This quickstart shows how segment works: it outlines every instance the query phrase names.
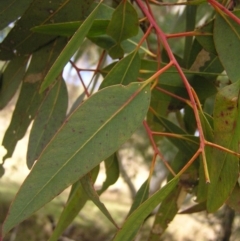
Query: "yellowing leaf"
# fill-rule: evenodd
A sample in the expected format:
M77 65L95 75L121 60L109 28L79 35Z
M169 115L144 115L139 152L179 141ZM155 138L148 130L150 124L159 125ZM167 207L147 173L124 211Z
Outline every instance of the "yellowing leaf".
M220 90L216 97L216 99L213 116L214 118L214 143L215 143L231 150L238 152L239 150L240 134L240 126L239 119L240 121L239 100L239 81L231 85L227 86ZM214 148L211 156L211 160L208 161L210 178L211 182L208 189L207 210L210 212L214 212L223 205L230 195L236 183L238 178L239 166L239 158L231 154L219 150Z

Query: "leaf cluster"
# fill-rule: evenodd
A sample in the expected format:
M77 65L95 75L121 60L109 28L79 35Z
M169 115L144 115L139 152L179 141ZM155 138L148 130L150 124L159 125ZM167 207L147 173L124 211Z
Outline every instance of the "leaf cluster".
M185 196L189 194L196 198L196 207L191 207L186 213L201 211L215 212L225 203L235 210L239 210L239 186L238 182L239 170L240 117L238 113L240 80L239 62L240 34L240 13L237 9L232 12L232 6L212 0L206 1L193 0L181 4L186 5L181 18L186 20L186 26L177 25L179 18L172 14L167 15L165 9L179 4L174 2L145 1L137 0L132 2L125 0L116 2L67 0L55 1L1 1L0 27L6 35L0 45L0 60L4 62L1 69L0 109L4 109L19 89L19 95L10 124L5 133L2 144L7 151L0 166L0 174L4 172L4 163L11 157L18 142L24 135L32 122L26 158L26 163L30 172L18 191L3 225L1 240L10 230L54 198L71 185L71 192L54 231L49 240L55 241L73 220L88 200L92 201L117 229L113 240L133 240L145 220L160 203L150 235L148 240L158 240L180 208ZM99 196L119 179L119 163L118 152L121 147L142 125L149 139L153 152L149 175L137 192L123 225L116 223ZM76 72L84 90L68 112L68 92L66 86L67 81L62 73L68 62ZM87 81L82 78L82 73L89 70L78 67L78 61L86 52L85 41L98 49L96 66L90 70L94 75ZM161 159L168 171L167 184L149 196L149 186L157 159ZM166 161L165 154L158 145L157 141L166 139L178 150L172 160ZM94 184L99 172L99 165L103 162L106 168L106 178L100 190L96 190ZM155 13L164 13L162 22L156 21ZM170 20L171 32L166 32L166 20ZM9 29L10 23L14 23L8 34L4 28ZM205 23L199 27L199 22L204 18Z

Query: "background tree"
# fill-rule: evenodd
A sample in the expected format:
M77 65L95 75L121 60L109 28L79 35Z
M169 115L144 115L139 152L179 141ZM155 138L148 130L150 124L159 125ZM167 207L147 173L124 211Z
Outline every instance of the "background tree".
M2 11L0 15L4 38L0 46L0 59L5 62L2 67L0 109L4 108L20 87L20 92L12 118L3 140L3 146L8 150L1 165L1 173L4 174L4 164L7 158L11 157L17 143L24 135L31 122L34 120L29 139L26 164L31 171L19 190L10 208L2 229L2 238L14 227L50 201L70 185L71 191L68 200L52 236L49 240L56 240L84 206L87 200L91 199L116 228L115 235L112 240L133 240L144 221L160 203L148 240L158 240L178 212L185 197L189 194L196 198L196 204L184 213L206 210L214 213L225 203L234 210L239 210L239 138L240 126L238 109L240 76L239 66L240 30L239 12L235 2L200 1L196 0L181 3L137 0L133 1L82 1L78 0L46 1L35 0L21 2L10 1L0 3ZM149 175L135 195L130 211L122 225L118 224L112 217L105 205L99 200L99 196L119 178L119 149L141 125L144 129L153 150ZM77 73L84 90L68 112L68 94L62 72L68 61ZM161 159L168 171L167 184L156 191L153 195L149 196L149 186L154 170L157 158ZM87 52L85 41L90 41L98 58L96 66L90 69L77 67L77 60ZM158 145L165 137L177 150L175 156L167 161L164 153ZM100 190L95 190L94 185L102 161L106 167L106 179ZM185 6L183 14L175 15L169 9L177 5ZM83 79L82 74L87 71L94 73L90 80Z

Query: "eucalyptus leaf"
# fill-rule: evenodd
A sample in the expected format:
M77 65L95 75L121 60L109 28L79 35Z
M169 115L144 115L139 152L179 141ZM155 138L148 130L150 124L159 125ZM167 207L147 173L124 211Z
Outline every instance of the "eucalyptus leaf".
M106 158L115 152L133 133L141 123L145 116L148 109L150 98L150 86L145 83L133 83L125 87L117 85L106 88L93 95L71 113L39 156L38 160L21 187L10 209L7 217L3 226L3 234L5 234L13 227L51 200L66 188L85 175Z
M239 150L239 142L240 124L239 122L240 114L238 106L239 106L239 95L240 83L239 81L232 84L221 89L217 95L216 98L213 116L214 118L214 143L215 143L236 152L240 151ZM208 189L207 210L210 212L214 212L221 207L228 198L233 190L238 178L239 174L239 158L227 152L222 152L221 150L214 148L212 152L211 159L208 163L209 167L210 180L211 182ZM216 193L218 194L218 198L216 198Z

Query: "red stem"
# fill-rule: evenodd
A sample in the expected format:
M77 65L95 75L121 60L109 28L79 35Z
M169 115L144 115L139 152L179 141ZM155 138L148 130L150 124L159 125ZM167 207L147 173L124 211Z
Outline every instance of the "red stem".
M70 62L75 69L80 80L84 89L84 91L88 98L90 96L89 91L88 93L87 87L86 87L81 75L77 67L74 62L70 60Z
M166 38L175 38L180 37L195 36L208 36L213 34L211 33L206 33L194 31L192 31L188 32L177 33L171 34L165 34L166 36Z
M218 11L220 10L230 17L230 18L240 25L240 19L230 11L224 6L222 5L218 2L214 0L208 0L209 3Z
M201 124L199 114L198 116L198 111L196 103L194 97L192 93L192 88L189 83L187 79L177 61L173 54L173 53L167 41L167 37L166 36L157 24L155 20L151 14L149 12L147 8L146 8L141 0L135 0L141 10L145 15L150 23L155 29L156 32L159 36L161 40L163 45L165 48L172 63L174 64L178 71L182 79L188 93L192 106L196 120L197 125L199 133L200 143L200 150L203 150L205 145L205 140Z
M159 155L159 156L162 160L165 165L168 169L174 176L176 175L174 171L173 171L171 167L165 159L164 157L158 149L158 147L157 147L155 142L153 138L152 132L148 125L146 121L143 121L143 124L145 128L149 138L154 150L155 154Z

